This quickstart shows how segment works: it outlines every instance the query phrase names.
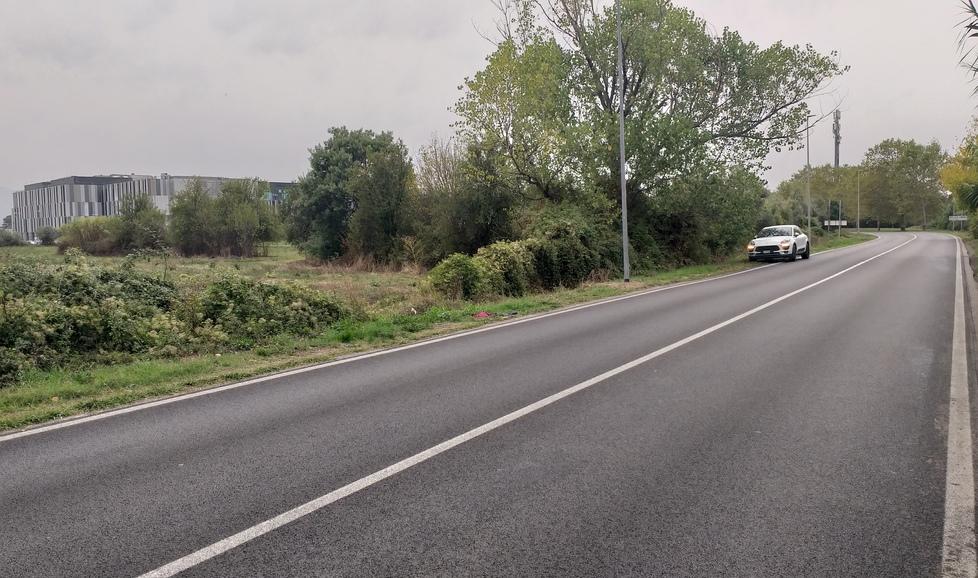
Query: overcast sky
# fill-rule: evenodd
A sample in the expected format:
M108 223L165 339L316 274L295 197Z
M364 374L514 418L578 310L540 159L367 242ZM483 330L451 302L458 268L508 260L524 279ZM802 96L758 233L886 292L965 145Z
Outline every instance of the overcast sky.
M85 2L35 0L0 3L0 214L9 214L10 192L28 183L75 174L158 173L261 177L272 180L292 180L306 169L307 149L324 139L328 128L335 125L393 130L414 152L434 134L450 136L451 112L462 79L478 70L492 47L476 30L492 31L495 12L489 0L166 0L89 0ZM965 132L978 100L972 97L968 75L957 66L957 23L962 19L959 0L821 0L817 2L785 2L781 0L677 0L708 20L718 30L727 25L764 46L780 39L791 44L811 43L821 51L837 50L851 71L833 85L834 92L814 105L828 111L838 101L843 111L843 162L858 162L867 147L887 137L934 139L952 149ZM803 151L772 155L767 177L774 185L804 164ZM833 154L829 123L813 130L812 163L830 162Z

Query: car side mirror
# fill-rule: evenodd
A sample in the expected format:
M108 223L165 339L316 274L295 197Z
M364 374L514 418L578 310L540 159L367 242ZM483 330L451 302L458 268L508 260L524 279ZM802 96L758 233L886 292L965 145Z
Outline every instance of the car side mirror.
M801 233L795 232L794 235L794 237L797 237L801 235Z

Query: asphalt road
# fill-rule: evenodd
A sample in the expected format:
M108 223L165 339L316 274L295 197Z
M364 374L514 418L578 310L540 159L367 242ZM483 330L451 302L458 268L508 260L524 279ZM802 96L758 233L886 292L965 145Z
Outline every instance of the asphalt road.
M643 295L13 439L0 437L0 576L132 576L152 571L460 435L611 370L603 380L501 425L226 551L187 565L186 576L360 576L379 575L940 576L945 504L949 386L954 318L956 241L938 234L892 234L858 246L703 283ZM675 344L642 364L621 366Z

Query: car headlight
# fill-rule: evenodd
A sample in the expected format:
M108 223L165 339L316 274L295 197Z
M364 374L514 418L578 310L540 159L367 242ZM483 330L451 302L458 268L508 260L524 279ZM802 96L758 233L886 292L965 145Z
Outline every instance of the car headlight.
M791 247L792 241L785 239L785 240L780 241L779 246L781 250L787 250Z
M756 246L754 241L752 241L747 244L747 251L751 252L754 251Z

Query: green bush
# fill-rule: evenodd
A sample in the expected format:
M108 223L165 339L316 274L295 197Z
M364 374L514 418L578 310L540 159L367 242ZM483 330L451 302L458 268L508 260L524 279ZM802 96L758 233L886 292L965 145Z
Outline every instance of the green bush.
M500 241L479 249L475 259L477 263L481 262L487 273L488 289L495 294L511 296L521 296L540 285L534 264L534 257L528 248L526 243L520 241L510 242Z
M23 371L28 365L28 361L25 355L14 349L4 347L0 347L0 388L10 385L19 379Z
M203 319L211 321L230 335L247 342L281 334L312 335L323 330L331 324L346 316L346 311L334 297L323 293L295 286L266 284L234 275L226 275L218 281L210 285L201 298L200 305Z
M178 291L174 284L134 270L129 265L118 269L93 266L82 258L61 265L39 266L35 263L24 261L13 261L0 268L0 289L13 297L44 296L71 305L83 305L96 306L107 298L119 298L135 306L169 310L178 297Z
M26 244L22 237L15 231L8 229L0 229L0 247L9 246L21 246Z
M486 279L487 273L482 265L470 256L456 252L440 262L429 274L429 278L434 288L451 299L473 299L484 293L487 283Z
M53 246L59 234L57 229L47 226L49 227L42 227L36 231L37 237L43 246Z
M33 367L47 369L82 362L123 362L135 355L165 357L212 351L232 346L251 345L267 337L312 335L347 314L332 297L309 289L266 284L228 276L215 282L179 287L133 269L129 260L120 267L95 266L82 257L71 256L62 264L51 265L16 260L0 266L0 386L16 380L23 370Z
M102 216L98 217L88 217L75 220L63 225L60 229L57 241L59 252L63 253L70 248L76 248L90 255L110 255L119 252L119 238L123 225L122 221L119 217L111 216Z

